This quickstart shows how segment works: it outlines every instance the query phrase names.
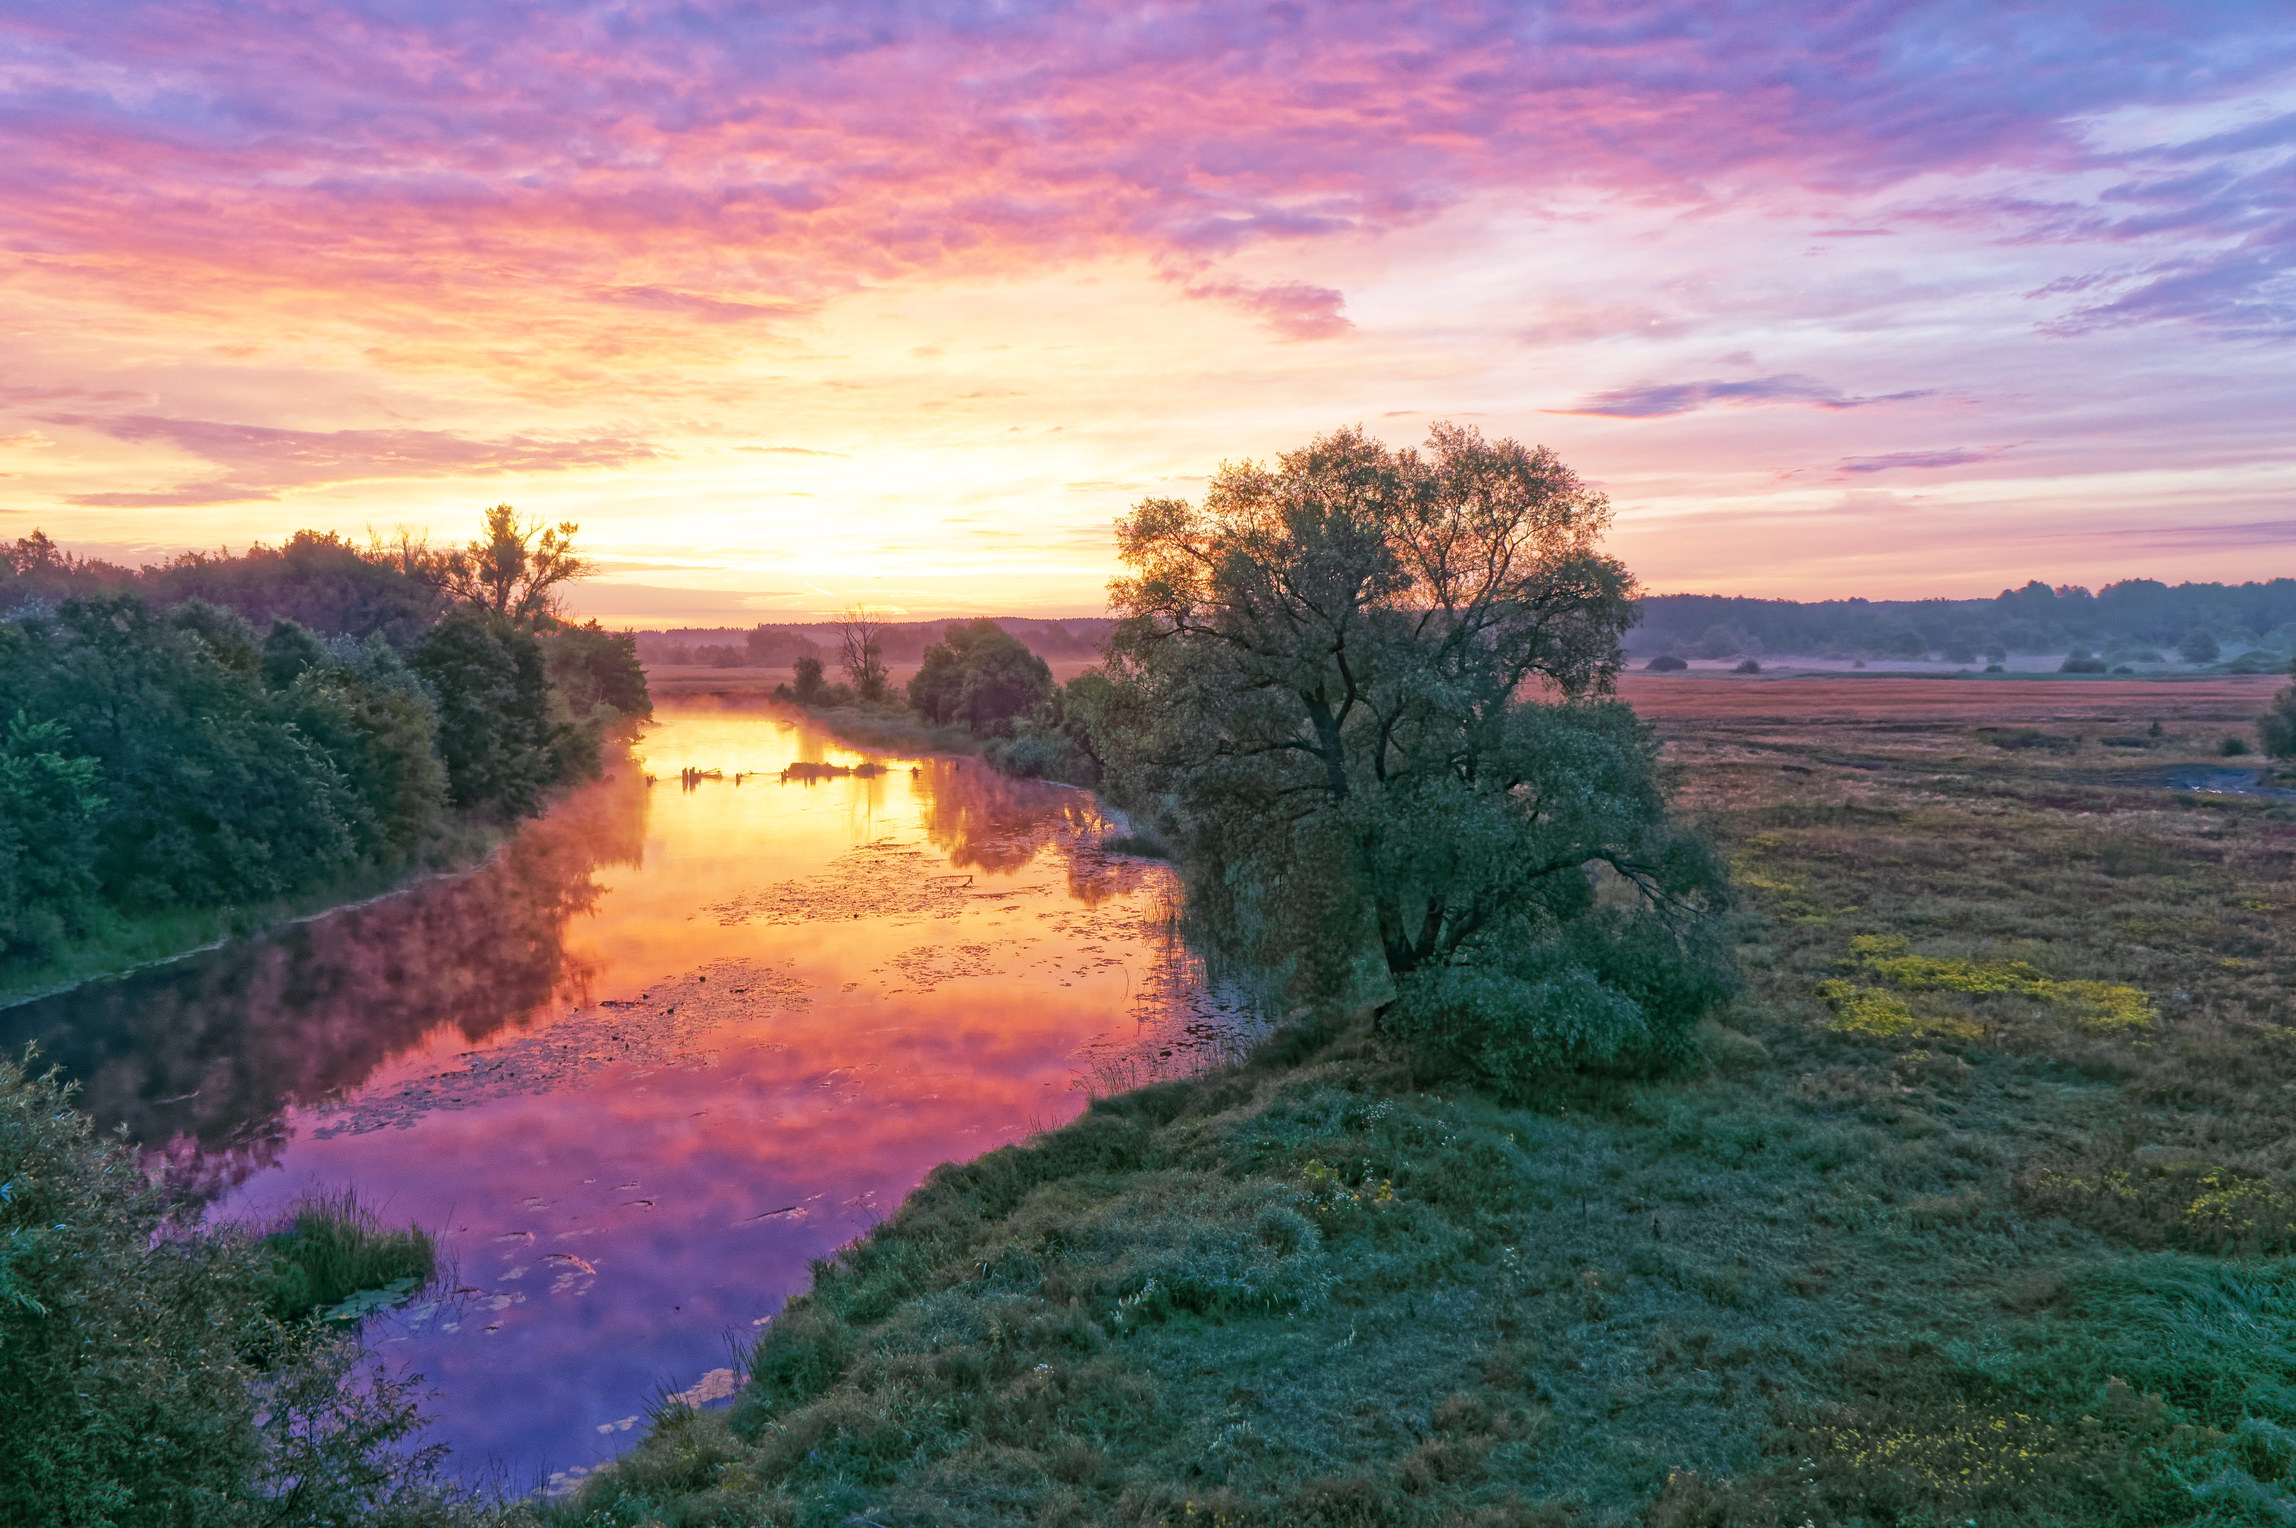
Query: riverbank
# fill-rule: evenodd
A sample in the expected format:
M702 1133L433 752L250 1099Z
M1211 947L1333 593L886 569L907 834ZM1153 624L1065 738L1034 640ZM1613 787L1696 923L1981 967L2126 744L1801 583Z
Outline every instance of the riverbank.
M0 1009L56 995L88 982L122 977L212 951L238 940L257 937L403 893L432 881L466 874L486 864L515 830L464 823L451 838L434 845L421 864L390 871L371 871L256 905L171 910L137 916L108 914L104 926L39 963L10 963L0 975Z
M2288 805L2101 778L2083 764L2130 735L2171 765L2214 757L2222 704L2177 687L2196 714L2149 733L2160 689L2048 724L2066 750L2015 748L1957 716L1691 716L1667 726L1690 796L1731 851L1748 905L1737 928L1749 987L1687 1076L1573 1088L1515 1107L1411 1076L1347 1015L1282 1034L1242 1065L1101 1100L1073 1125L934 1174L894 1217L830 1262L770 1326L731 1409L665 1408L638 1449L544 1514L556 1521L761 1523L1730 1524L1873 1521L2139 1525L2293 1504L2290 1459L2261 1443L2296 1421L2279 1379L2296 1350L2296 1166L2279 1143L2296 1061L2275 1022L2296 979Z

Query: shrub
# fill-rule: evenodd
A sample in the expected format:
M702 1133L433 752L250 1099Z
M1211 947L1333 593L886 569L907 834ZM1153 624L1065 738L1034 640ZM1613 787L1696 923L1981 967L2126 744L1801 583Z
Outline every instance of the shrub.
M1763 668L1757 659L1749 657L1742 660L1734 666L1733 672L1741 674L1752 674L1761 672Z
M84 927L95 897L95 843L90 829L104 806L98 761L74 750L68 730L54 722L29 723L20 711L0 735L0 956L43 956Z
M1647 672L1678 672L1688 668L1687 660L1679 656L1671 654L1662 654L1649 660L1644 666Z
M978 736L1011 736L1015 723L1054 693L1049 666L994 622L984 619L950 626L941 640L925 648L921 668L908 684L909 702L928 720L938 724L960 722Z
M176 1225L127 1146L95 1137L58 1082L0 1060L0 1397L0 1521L23 1528L223 1528L244 1523L349 1524L420 1503L436 1451L401 1452L419 1419L406 1385L379 1374L356 1374L357 1347L308 1323L282 1321L268 1308L275 1263L252 1239L230 1230L194 1231Z
M414 649L410 662L435 694L439 713L438 749L446 765L452 801L460 808L490 809L513 819L538 810L545 792L562 779L563 768L551 719L551 700L544 657L538 638L499 616L462 612L436 626Z

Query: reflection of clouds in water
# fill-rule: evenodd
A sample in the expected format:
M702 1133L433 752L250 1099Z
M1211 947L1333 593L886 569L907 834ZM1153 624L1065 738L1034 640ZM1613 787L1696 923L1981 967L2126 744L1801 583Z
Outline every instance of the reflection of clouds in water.
M313 1139L410 1126L434 1110L461 1110L502 1098L568 1089L608 1067L630 1067L640 1076L663 1066L709 1066L716 1057L696 1043L717 1027L789 1010L806 1002L802 983L785 974L747 961L724 960L665 984L641 1002L608 1002L552 1024L540 1032L461 1057L463 1066L360 1097L323 1115Z
M172 1180L187 1190L210 1195L276 1159L285 1139L283 1113L355 1088L381 1064L449 1025L473 1042L585 995L590 972L569 959L564 943L567 920L596 905L598 866L638 864L643 853L647 796L636 770L621 767L614 776L575 793L547 818L525 826L481 867L153 968L0 1011L0 1044L15 1053L28 1041L80 1083L82 1103L106 1129L119 1124L163 1157Z
M262 1215L308 1190L350 1188L391 1215L434 1227L461 1289L374 1322L369 1337L436 1384L440 1432L475 1479L499 1465L533 1479L628 1444L619 1420L725 1363L721 1333L750 1326L806 1280L808 1268L890 1209L931 1168L1062 1122L1120 1071L1142 1082L1222 1054L1212 1026L1225 1009L1175 935L1171 868L1103 850L1107 826L1087 793L997 777L975 761L805 784L731 783L731 771L843 750L774 718L669 713L646 742L664 763L725 767L729 777L692 794L645 788L637 770L531 825L487 872L419 889L392 903L320 921L323 937L362 946L316 962L275 950L237 953L270 987L215 976L93 1048L107 1088L167 1134L199 1121L211 1143L232 1121L191 1112L246 1103L276 1143L278 1110L294 1103L300 1138L222 1207ZM255 1079L201 1090L200 1067ZM595 963L597 1003L565 940ZM598 863L637 859L642 867L593 878ZM252 1026L238 1012L243 989L259 991Z
M955 917L973 895L971 874L939 874L943 861L911 845L884 839L847 852L820 874L786 880L703 908L726 927L744 923L789 924L831 919L848 921L861 918L919 916Z

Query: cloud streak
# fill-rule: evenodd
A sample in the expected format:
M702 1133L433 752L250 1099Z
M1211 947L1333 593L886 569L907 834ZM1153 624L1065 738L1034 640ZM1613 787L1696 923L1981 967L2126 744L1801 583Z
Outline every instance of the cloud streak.
M479 477L621 468L658 456L646 443L610 437L556 440L516 436L493 440L470 439L444 431L412 429L353 429L317 432L154 416L57 414L43 417L51 425L92 430L128 444L169 446L220 467L220 474L155 490L74 494L67 501L85 507L118 508L182 507L275 500L285 491L364 480Z
M1783 374L1749 379L1638 383L1594 395L1569 408L1542 411L1547 413L1624 419L1662 418L1689 413L1717 405L1746 406L1789 403L1834 412L1931 396L1931 390L1920 389L1857 397L1806 376Z

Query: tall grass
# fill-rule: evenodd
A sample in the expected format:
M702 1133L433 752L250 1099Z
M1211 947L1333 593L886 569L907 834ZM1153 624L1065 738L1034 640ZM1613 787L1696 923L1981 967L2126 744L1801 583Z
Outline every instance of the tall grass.
M231 1228L181 1224L126 1145L94 1134L60 1082L0 1059L0 1522L12 1528L156 1528L449 1523L468 1515L432 1486L437 1453L410 1445L420 1421L411 1383L368 1365L353 1340L303 1316L302 1302L337 1286L304 1284L292 1319L281 1319L281 1270L303 1256ZM336 1251L311 1258L316 1272L339 1276L412 1266L414 1244L399 1242L393 1258ZM391 1241L363 1222L357 1236L372 1248ZM306 1249L334 1232L297 1237Z
M421 1227L387 1227L349 1192L305 1199L283 1215L255 1244L269 1271L262 1285L267 1309L282 1322L303 1319L351 1320L413 1294L432 1281L438 1268L435 1238Z

